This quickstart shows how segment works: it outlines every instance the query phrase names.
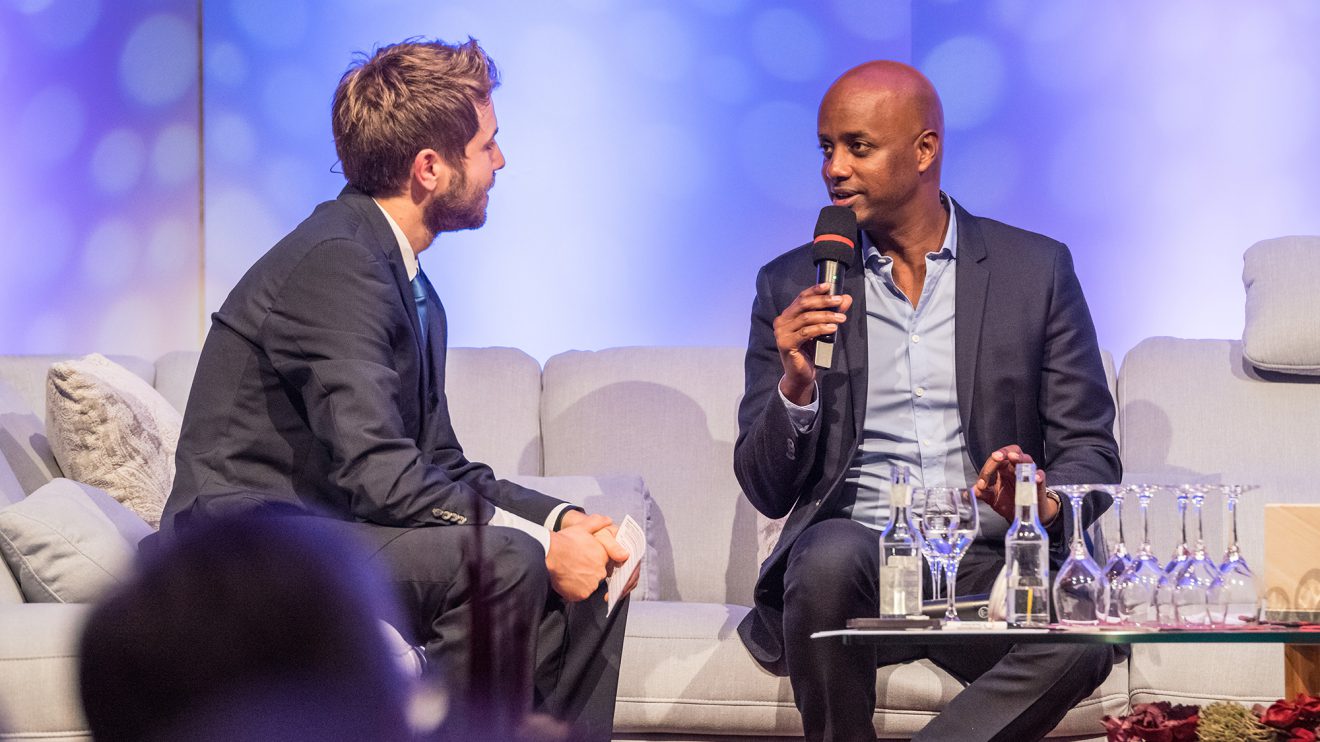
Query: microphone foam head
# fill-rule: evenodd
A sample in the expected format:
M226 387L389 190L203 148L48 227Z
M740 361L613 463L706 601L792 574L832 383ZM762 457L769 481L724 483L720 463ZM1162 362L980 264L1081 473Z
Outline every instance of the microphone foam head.
M815 238L812 248L812 259L814 264L828 259L838 262L845 266L851 265L855 249L855 241L858 227L855 213L847 207L830 205L822 208L815 229Z
M854 240L858 227L856 215L851 209L843 206L829 205L821 209L815 228L814 237L820 237L824 235L835 235L843 237L850 241Z

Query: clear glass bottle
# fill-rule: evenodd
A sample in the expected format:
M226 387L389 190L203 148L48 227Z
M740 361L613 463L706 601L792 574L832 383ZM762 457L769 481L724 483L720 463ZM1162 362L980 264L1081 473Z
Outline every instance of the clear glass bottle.
M1049 550L1048 537L1039 520L1037 502L1036 467L1030 463L1022 463L1016 467L1015 503L1017 514L1006 535L1005 544L1007 601L1007 620L1010 625L1028 627L1043 627L1049 624L1049 599L1050 587L1048 554Z
M909 519L911 496L908 466L891 465L890 518L881 534L880 545L879 593L879 613L882 618L898 618L921 615L921 580L922 560L919 535Z

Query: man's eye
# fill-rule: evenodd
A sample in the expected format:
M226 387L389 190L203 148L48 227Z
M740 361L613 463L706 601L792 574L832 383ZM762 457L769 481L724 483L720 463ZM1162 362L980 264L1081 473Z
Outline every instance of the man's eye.
M823 156L827 158L831 156L832 150L832 146L822 144L820 146L820 150Z
M871 149L870 145L862 142L853 142L849 147L851 152L861 155L867 153Z

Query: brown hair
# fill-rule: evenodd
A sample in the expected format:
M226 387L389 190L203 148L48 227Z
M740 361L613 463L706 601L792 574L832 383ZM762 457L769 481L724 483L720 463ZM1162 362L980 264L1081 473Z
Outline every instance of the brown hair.
M341 78L335 93L332 109L332 129L337 154L348 182L369 195L395 195L403 189L416 154L424 148L436 149L455 168L463 163L466 146L479 129L476 107L489 102L491 92L499 83L496 65L472 37L465 43L455 46L439 41L410 40L379 48L368 58L363 54Z

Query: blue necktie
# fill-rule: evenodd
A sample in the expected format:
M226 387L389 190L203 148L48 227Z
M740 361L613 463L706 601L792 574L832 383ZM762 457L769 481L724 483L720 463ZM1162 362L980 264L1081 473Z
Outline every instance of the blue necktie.
M427 286L428 282L420 267L415 277L411 282L417 312L420 323L420 335L423 352L428 349L428 313Z

